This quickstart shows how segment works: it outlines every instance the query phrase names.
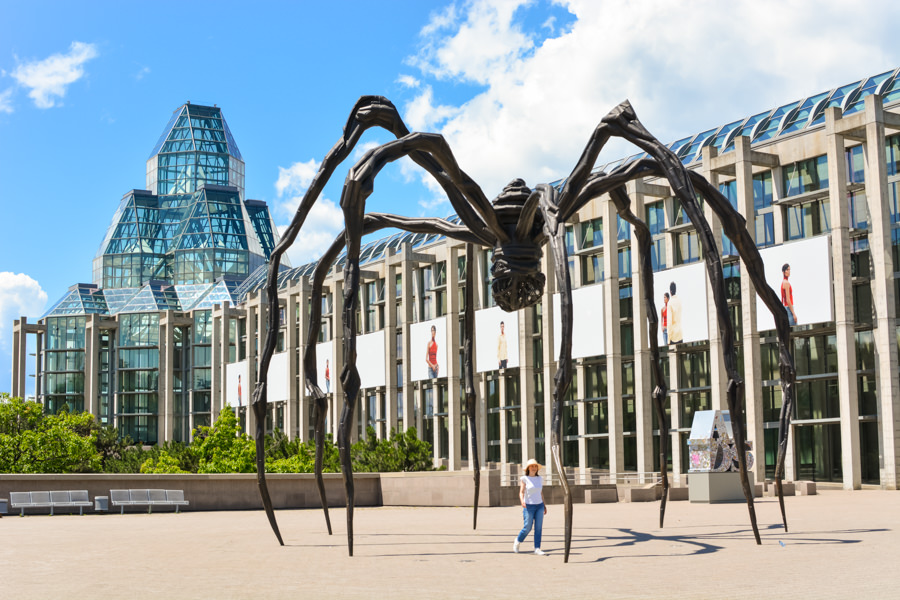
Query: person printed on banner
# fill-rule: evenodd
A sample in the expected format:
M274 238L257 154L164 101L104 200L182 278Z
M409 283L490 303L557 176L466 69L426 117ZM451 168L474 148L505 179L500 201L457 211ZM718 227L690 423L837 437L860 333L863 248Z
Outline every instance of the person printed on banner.
M674 344L683 342L683 316L681 304L681 300L676 294L676 285L674 281L669 286L670 297L666 306L667 312L667 327L668 339L667 344Z
M667 306L669 302L670 296L668 292L666 292L663 299L664 303L663 307L661 310L661 319L662 333L665 345L668 345L667 315Z
M785 263L782 268L783 280L781 286L781 297L782 303L787 313L790 326L797 326L798 321L795 310L792 285L789 280L791 269L789 264Z
M435 338L436 336L436 328L433 324L431 327L431 339L427 345L426 352L426 363L428 367L428 374L429 378L434 379L439 376L439 366L437 360L437 356L438 346Z
M500 333L498 337L498 341L497 354L499 369L506 369L508 364L508 352L507 339L505 335L505 325L502 320L500 323Z

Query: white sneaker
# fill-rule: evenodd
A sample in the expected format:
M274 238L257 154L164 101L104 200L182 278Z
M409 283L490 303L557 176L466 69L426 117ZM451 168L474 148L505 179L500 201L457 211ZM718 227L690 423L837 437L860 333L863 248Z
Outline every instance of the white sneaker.
M515 540L513 546L513 551L514 553L518 553L519 551L520 542L517 540Z
M537 555L542 556L546 556L547 554L539 548L537 548L534 550L534 554Z

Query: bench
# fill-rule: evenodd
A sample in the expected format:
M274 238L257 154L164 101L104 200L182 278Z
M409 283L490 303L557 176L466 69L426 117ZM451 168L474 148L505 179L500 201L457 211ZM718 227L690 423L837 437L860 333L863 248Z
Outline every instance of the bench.
M79 508L79 513L83 516L83 508L93 506L89 499L87 490L72 490L70 491L44 491L22 492L10 492L9 502L11 507L20 509L20 516L24 516L24 508L50 507L50 516L54 515L54 508Z
M110 503L114 506L119 506L122 515L126 506L148 506L148 513L152 513L153 506L175 506L175 513L179 512L180 506L186 506L190 503L185 500L183 490L141 489L122 489L118 490L110 490Z

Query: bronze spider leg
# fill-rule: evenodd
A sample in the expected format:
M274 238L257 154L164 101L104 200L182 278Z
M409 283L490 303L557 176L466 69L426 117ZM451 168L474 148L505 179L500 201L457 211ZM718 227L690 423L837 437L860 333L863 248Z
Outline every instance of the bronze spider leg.
M323 466L324 442L325 435L324 424L328 409L326 396L317 384L316 346L321 328L321 299L325 279L336 259L345 246L345 232L341 232L326 252L319 260L313 274L309 323L306 349L304 353L304 370L308 392L315 402L314 420L316 448L315 465L315 475L320 499L324 512L329 535L332 534L322 470ZM365 214L363 236L384 228L393 227L412 232L425 233L437 233L454 239L469 240L478 243L476 238L465 228L440 219L415 219L376 213ZM476 489L475 500L477 513L478 483L476 471Z
M344 347L344 367L340 375L346 397L338 431L338 443L347 499L348 548L351 557L353 552L353 538L352 523L354 503L354 492L350 446L351 429L360 382L356 364L356 324L355 313L358 301L359 273L359 258L366 200L373 190L375 177L386 164L415 152L429 152L440 165L441 171L435 174L438 178L445 176L453 185L469 182L475 185L459 168L444 138L437 134L413 133L368 151L349 172L342 192L341 203L346 225L345 235L347 251L345 277L343 325Z
M738 250L740 256L747 266L745 270L751 279L755 289L774 317L779 348L780 369L783 398L779 422L779 437L775 476L775 483L785 532L788 528L786 519L782 487L785 458L795 395L794 386L796 374L791 348L791 330L786 313L778 295L768 284L763 276L764 266L753 238L748 232L744 218L732 208L727 199L713 186L698 174L690 173L697 190L705 197L720 220L727 235Z
M634 227L641 267L641 281L647 315L651 362L656 383L651 396L659 425L660 435L659 459L660 463L660 477L662 488L660 507L660 528L664 527L664 521L669 487L667 469L667 462L669 430L665 415L664 404L668 391L660 361L657 337L658 319L654 299L653 271L651 261L651 249L652 243L649 227L631 211L631 201L621 184L638 176L630 172L607 174L601 172L586 178L587 183L583 183L579 192L567 209L567 218L593 199L605 193L609 193L619 215Z
M474 276L475 268L474 245L469 242L466 246L466 280L465 303L464 332L464 381L465 403L471 442L471 458L474 469L473 530L477 528L477 519L480 484L480 466L478 448L478 438L476 424L477 399L475 390L474 379L473 343L474 337L474 293L475 281Z
M787 317L776 292L769 286L764 277L764 265L754 241L746 227L746 221L717 189L698 173L688 170L689 176L697 192L704 197L722 224L724 232L734 244L746 266L745 272L763 301L774 317L779 347L783 394L783 403L779 435L779 461L776 465L776 485L785 531L787 527L781 483L781 476L794 397L794 386L795 372L790 340L790 328ZM653 159L643 159L621 166L608 175L602 174L594 175L578 197L577 209L592 198L607 192L623 182L643 176L666 176L658 162Z
M278 276L282 256L294 242L309 212L336 168L350 153L365 130L377 126L388 130L396 136L406 136L409 132L396 109L387 99L377 96L363 96L357 101L345 126L343 135L325 157L282 238L270 255L266 291L268 306L278 306ZM505 236L488 201L475 182L459 169L451 155L446 163L455 168L454 178L443 172L434 157L424 152L412 151L409 155L411 159L431 173L443 188L459 218L482 244L492 246L497 240L497 235ZM252 409L257 422L255 430L256 446L257 480L261 498L269 521L281 545L283 541L277 526L265 477L265 453L264 444L268 368L277 343L278 311L270 311L268 315L266 339L261 353L257 384L252 397Z
M568 268L568 260L565 242L565 222L559 219L559 208L556 189L546 185L539 185L536 190L541 193L540 206L544 221L544 231L553 256L553 262L560 298L561 324L562 329L560 353L557 370L554 377L552 418L551 423L551 456L555 471L559 477L564 496L564 562L568 562L571 547L572 529L572 498L560 453L561 435L561 424L563 401L570 385L572 376L571 358L572 352L572 332L573 324L571 283Z

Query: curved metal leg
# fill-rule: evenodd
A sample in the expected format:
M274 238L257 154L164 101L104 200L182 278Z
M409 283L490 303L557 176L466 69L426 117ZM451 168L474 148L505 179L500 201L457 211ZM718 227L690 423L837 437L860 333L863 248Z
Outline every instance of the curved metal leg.
M466 409L471 441L471 458L474 469L473 530L477 528L477 521L480 485L480 469L476 421L477 401L474 383L474 368L472 354L474 339L474 274L475 268L474 247L470 242L466 247L466 286L465 299L466 303L464 317L465 328L464 351L464 376Z

